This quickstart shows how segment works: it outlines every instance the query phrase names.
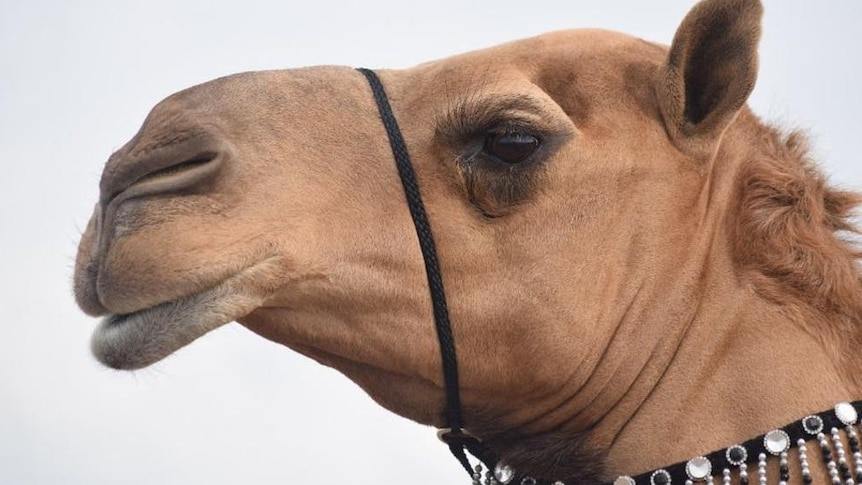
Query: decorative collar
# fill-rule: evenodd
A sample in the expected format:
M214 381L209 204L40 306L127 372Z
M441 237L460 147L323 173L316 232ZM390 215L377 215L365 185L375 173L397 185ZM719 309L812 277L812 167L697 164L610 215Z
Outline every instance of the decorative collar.
M810 459L822 459L830 476L831 485L862 485L862 451L860 445L859 415L862 408L862 401L838 403L833 409L812 415L739 444L682 462L634 476L623 475L603 485L715 485L715 480L720 480L722 485L738 484L749 485L751 480L757 480L757 485L786 485L792 475L798 474L805 485L811 485ZM481 465L476 465L472 485L566 485L561 481L540 481L522 474L499 461L493 470L484 471ZM778 477L767 477L767 461L778 459ZM788 461L788 454L792 447L798 448L798 466L791 468ZM808 443L815 440L819 449L809 454ZM842 431L850 448L849 458L842 439Z

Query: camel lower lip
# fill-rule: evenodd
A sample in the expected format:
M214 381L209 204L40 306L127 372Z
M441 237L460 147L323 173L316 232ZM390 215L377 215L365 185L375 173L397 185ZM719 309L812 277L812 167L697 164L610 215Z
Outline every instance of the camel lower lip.
M249 281L253 281L275 261L269 258L234 275L212 288L177 300L166 302L128 314L105 316L94 331L91 342L91 349L98 361L111 368L128 370L139 369L155 363L207 333L225 324L250 313L262 304L266 296L249 290Z
M104 318L96 329L92 337L91 346L94 356L103 364L112 368L129 370L142 368L160 360L208 332L230 321L218 312L214 301L201 295L175 302L170 302L129 314L121 315L110 315Z

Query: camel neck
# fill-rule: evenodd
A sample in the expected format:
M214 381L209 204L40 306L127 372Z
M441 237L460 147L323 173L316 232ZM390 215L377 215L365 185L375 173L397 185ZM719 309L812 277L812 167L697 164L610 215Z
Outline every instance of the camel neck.
M719 315L724 318L696 317L680 337L678 346L659 379L638 408L611 437L606 464L606 479L617 473L640 473L749 440L756 436L797 421L807 415L831 408L834 403L858 398L860 394L849 389L837 370L828 347L817 341L783 309L777 308L753 296L746 298L738 293L736 303L706 302L701 306L704 314Z
M862 391L847 376L855 373L844 365L847 359L845 336L814 331L819 328L831 328L822 321L830 319L803 301L786 300L778 302L763 296L734 258L728 231L737 216L734 204L720 205L714 201L735 199L738 172L753 155L728 142L718 155L694 211L700 222L700 233L690 237L688 250L679 252L676 274L669 276L671 283L654 285L665 292L653 291L647 297L665 305L638 324L665 328L665 333L636 381L619 401L630 406L627 410L615 406L594 428L593 440L599 449L608 449L604 479L623 473L640 473L738 443L831 407L836 403L862 398ZM751 119L729 136L750 136Z

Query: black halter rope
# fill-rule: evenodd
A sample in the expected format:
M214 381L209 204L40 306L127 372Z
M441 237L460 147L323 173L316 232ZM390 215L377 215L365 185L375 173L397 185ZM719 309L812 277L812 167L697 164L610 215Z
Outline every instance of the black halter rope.
M481 441L463 430L456 351L450 323L442 278L437 258L434 240L406 145L380 79L372 70L361 68L357 70L365 76L370 86L379 111L382 122L386 130L418 238L424 261L433 309L434 318L442 359L442 366L446 396L446 406L445 413L447 428L440 431L439 436L449 447L452 453L472 476L473 470L465 453L465 449L493 470L497 459L482 445Z

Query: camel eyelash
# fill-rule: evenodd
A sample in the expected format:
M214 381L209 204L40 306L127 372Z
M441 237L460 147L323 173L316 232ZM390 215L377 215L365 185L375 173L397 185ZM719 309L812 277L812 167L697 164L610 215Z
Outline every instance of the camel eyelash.
M523 95L517 95L481 100L462 98L456 101L435 123L435 129L438 139L448 144L462 144L489 135L510 132L527 132L542 136L545 130L536 124L541 119L538 103L531 98Z

